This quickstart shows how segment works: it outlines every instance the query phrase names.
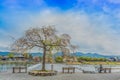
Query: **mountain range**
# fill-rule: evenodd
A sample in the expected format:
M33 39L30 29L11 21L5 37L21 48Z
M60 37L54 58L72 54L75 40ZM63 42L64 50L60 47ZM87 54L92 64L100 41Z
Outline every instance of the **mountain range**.
M76 52L77 53L72 53L69 55L78 56L90 57L95 58L105 58L118 57L120 58L119 54L118 56L110 55L103 55L96 53L88 53ZM35 57L36 56L42 56L42 53L30 53L31 55ZM6 56L11 52L0 52L0 56ZM62 56L63 55L62 52L57 52L59 53L54 54L54 56Z
M119 57L120 58L119 54L118 56L110 55L103 55L96 53L87 53L77 52L75 53L74 53L69 54L75 56L79 57L80 56L85 57L98 58L106 58ZM62 56L63 55L62 52L59 52L54 55L56 56Z

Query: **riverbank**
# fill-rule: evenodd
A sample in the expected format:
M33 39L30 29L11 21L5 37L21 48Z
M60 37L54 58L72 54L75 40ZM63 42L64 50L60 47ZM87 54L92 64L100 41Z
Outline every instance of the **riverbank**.
M73 62L59 63L53 63L56 64L62 64L75 65L101 65L99 64L106 65L120 65L120 62L111 62L107 61L109 62L105 61L107 62L97 61L86 61L82 62ZM32 64L36 64L40 62L36 62L32 61L31 62L27 61L0 61L0 65L6 64L9 65L7 64L19 65L23 65ZM49 64L53 64L51 63L46 63Z
M58 73L57 75L53 76L48 76L44 77L38 76L33 76L29 75L26 73L15 73L15 74L10 71L8 72L0 72L0 80L120 80L120 73L108 73L104 74L106 73L99 74L101 73L92 74L88 73L84 73L78 72L74 74L66 74Z
M79 65L83 65L81 64L85 65L83 64L92 65L101 65L99 64L106 65L120 65L120 62L113 62L105 61L107 62L97 61L85 61L81 63L79 62L67 62L66 64Z

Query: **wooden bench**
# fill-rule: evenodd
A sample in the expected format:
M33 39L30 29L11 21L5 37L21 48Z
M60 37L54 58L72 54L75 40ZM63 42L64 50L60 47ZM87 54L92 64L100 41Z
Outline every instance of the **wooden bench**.
M75 73L75 67L63 67L62 69L62 73Z
M17 69L18 73L22 73L24 69L25 74L27 71L27 67L22 67L24 66L20 67L13 67L13 73L15 73Z
M102 68L100 72L98 73L103 73L101 72L108 73L106 72L111 73L111 68Z
M104 73L108 73L106 72L111 73L111 68L103 68Z

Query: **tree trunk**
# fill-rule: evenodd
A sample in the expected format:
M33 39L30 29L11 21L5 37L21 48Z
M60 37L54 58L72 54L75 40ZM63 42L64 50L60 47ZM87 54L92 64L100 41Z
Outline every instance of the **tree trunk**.
M43 71L47 70L45 69L45 65L46 55L46 47L44 47L43 52L43 58L42 67L42 71Z

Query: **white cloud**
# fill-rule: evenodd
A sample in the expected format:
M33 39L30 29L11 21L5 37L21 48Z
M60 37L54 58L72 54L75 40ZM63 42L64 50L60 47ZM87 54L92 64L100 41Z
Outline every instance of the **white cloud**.
M120 0L90 0L94 3L98 3L99 5L99 3L101 4L108 3L106 4L111 3L116 4L120 4Z
M118 4L120 4L120 0L107 0L111 3Z
M6 51L10 50L10 45L12 41L12 39L10 33L7 32L1 29L0 30L0 35L1 33L0 38L0 51Z
M10 23L13 24L18 27L12 27L13 31L10 33L15 34L19 36L22 35L25 30L31 27L41 26L46 25L55 25L58 31L62 33L67 33L71 35L72 37L72 41L74 44L78 44L80 48L79 50L85 52L95 52L105 54L120 54L119 51L120 53L119 47L120 49L120 36L118 35L116 35L116 31L111 28L112 24L113 25L109 19L109 16L102 14L95 15L97 14L91 15L87 14L83 12L75 12L71 11L65 12L61 12L54 10L47 9L38 13L26 13L25 11L24 15L14 14L15 17L12 16L12 20L15 21ZM17 19L15 18L17 15ZM16 33L17 32L19 33Z

